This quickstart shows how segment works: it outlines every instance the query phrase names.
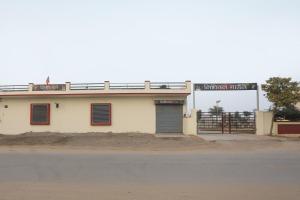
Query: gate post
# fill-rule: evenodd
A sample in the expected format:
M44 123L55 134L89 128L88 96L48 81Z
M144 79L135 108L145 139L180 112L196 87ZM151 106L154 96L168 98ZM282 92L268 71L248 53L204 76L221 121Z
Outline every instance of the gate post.
M257 85L257 89L256 98L257 103L256 101L257 105L257 111L261 110L260 109L259 100L259 85Z
M221 115L222 119L221 117L222 123L222 134L224 134L224 113L222 111Z
M183 133L186 135L197 135L198 133L198 129L197 124L198 126L197 119L197 111L196 109L192 109L190 115L185 115L183 118Z
M229 121L229 134L231 134L231 115L230 111L228 115L229 119L228 118Z

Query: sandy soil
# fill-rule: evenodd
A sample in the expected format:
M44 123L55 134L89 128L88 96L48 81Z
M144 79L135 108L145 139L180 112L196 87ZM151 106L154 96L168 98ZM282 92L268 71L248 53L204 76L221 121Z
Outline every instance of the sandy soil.
M19 135L0 135L0 147L53 147L76 148L89 148L108 150L190 150L202 148L212 144L199 137L193 136L171 137L157 137L151 134L135 133L124 133L120 134L110 133L78 133L74 134L70 133L27 133Z
M205 151L218 150L227 151L249 151L275 149L285 149L300 150L300 138L276 138L249 140L209 141L205 140L200 137L196 136L168 137L158 137L152 134L134 133L124 133L120 134L110 133L34 133L25 133L18 135L0 135L0 150L15 149L27 149L46 150L50 149L55 150L59 149L72 150L78 150L82 151L86 150L119 151L189 151L194 150Z

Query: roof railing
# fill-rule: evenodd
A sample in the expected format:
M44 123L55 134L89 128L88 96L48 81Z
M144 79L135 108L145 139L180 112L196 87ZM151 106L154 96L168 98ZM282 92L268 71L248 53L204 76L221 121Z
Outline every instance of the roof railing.
M111 83L108 81L103 82L105 83L74 83L66 82L64 87L66 91L71 90L106 90L104 91L111 90L145 90L147 91L152 89L156 90L157 89L168 89L181 90L188 89L190 84L190 81L182 82L154 82L146 81L142 83ZM0 85L0 92L5 92L26 91L33 91L35 84L31 83L28 84L30 85ZM44 90L40 90L42 91L53 90L61 90L53 87L59 85L64 85L62 84L49 84L49 85L48 89ZM42 85L44 84L39 84Z
M150 89L186 89L186 83L184 82L150 82Z
M145 89L145 83L110 83L109 86L110 89Z
M70 90L104 90L105 86L105 84L103 83L71 83L70 86Z
M27 85L0 85L0 91L2 92L6 92L21 91L27 91L29 90L29 86Z

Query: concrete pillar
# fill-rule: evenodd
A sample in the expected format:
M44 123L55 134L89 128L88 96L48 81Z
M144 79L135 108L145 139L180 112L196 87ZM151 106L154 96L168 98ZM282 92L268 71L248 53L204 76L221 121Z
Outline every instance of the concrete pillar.
M29 87L28 88L29 92L33 91L33 86L34 84L33 83L29 83Z
M104 84L104 89L105 91L109 91L110 89L110 81L105 81Z
M150 82L151 81L147 80L143 83L145 84L145 89L146 91L150 91L151 89Z
M70 91L71 89L71 82L67 82L65 83L66 91Z
M197 133L197 110L192 108L191 113L189 116L185 116L183 120L183 123L184 131L183 131L185 135L195 135L196 137Z
M256 111L256 135L270 135L270 130L272 121L272 117L273 113L271 112L260 111Z
M190 80L186 80L185 82L186 88L188 92L191 92L192 86L191 81Z

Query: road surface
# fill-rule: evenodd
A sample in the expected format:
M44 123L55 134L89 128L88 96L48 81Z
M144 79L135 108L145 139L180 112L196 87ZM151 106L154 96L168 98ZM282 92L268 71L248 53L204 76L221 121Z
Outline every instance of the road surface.
M55 151L44 152L0 152L0 200L23 199L27 200L48 199L126 199L153 199L157 200L176 199L231 199L265 199L279 200L286 199L299 199L300 193L300 152L294 150L284 151L274 151L270 150L259 152L224 152L220 151L210 152L119 152L64 152Z

